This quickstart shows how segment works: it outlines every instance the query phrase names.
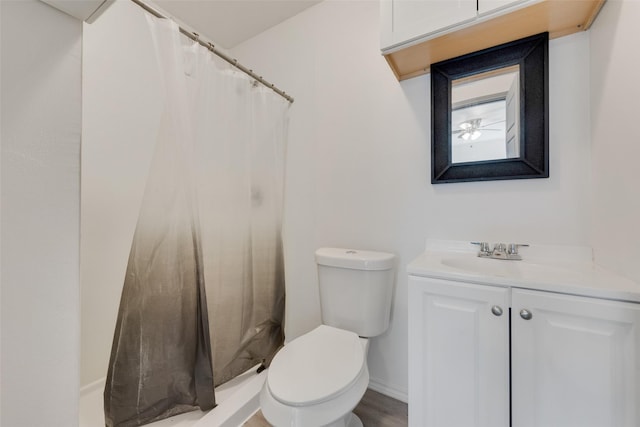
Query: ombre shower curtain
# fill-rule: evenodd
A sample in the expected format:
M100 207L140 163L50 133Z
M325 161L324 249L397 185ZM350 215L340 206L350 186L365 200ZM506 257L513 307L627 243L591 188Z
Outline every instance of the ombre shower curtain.
M281 238L285 155L289 103L269 89L215 57L206 49L182 37L173 21L148 17L166 95L165 107L128 262L111 354L104 396L106 426L112 427L137 426L198 408L205 410L215 406L214 387L259 364L267 364L283 342L284 290L284 264Z

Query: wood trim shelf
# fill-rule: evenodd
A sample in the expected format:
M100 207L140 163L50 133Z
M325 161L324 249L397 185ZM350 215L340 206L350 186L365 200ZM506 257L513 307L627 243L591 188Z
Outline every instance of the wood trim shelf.
M522 38L548 31L551 39L586 30L590 27L606 0L545 0L493 18L483 20L466 27L385 55L385 58L398 79L403 80L418 76L429 72L431 64Z

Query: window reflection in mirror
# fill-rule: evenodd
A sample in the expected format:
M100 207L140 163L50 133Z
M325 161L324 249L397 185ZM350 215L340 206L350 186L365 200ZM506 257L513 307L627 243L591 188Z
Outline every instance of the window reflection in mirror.
M451 105L451 164L461 163L516 158L520 157L519 124L520 113L519 104L519 64L458 79L452 80Z

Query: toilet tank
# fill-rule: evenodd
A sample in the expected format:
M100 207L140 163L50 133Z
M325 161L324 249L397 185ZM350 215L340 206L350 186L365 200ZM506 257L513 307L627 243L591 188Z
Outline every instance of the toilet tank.
M316 252L322 318L323 324L354 332L363 337L373 337L384 333L389 325L395 273L395 256L389 253L337 248L320 248Z

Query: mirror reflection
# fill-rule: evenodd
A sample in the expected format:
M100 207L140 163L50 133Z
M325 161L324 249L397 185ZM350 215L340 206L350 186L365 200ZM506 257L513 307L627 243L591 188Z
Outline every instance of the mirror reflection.
M547 178L549 174L548 77L548 32L536 35L436 63L431 64L431 180L433 184L473 181L513 179Z
M519 124L520 113L519 64L458 79L452 80L451 103L451 160L452 164L471 162L516 158L520 157Z

